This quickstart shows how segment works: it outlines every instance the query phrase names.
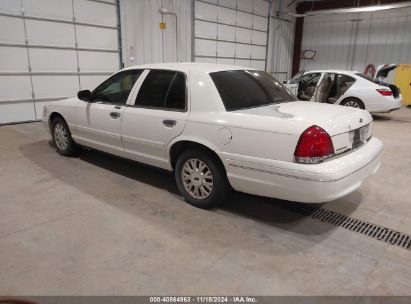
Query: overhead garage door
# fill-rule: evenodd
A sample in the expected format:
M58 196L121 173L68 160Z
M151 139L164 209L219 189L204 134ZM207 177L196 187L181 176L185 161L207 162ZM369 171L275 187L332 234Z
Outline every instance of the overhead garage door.
M92 89L105 78L120 67L119 29L117 16L118 3L114 0L0 0L0 124L36 120L40 119L43 106L50 101L75 95L79 89Z
M194 0L194 47L193 56L195 61L200 62L207 62L229 64L254 67L264 71L266 59L267 37L267 28L269 7L269 3L263 0Z

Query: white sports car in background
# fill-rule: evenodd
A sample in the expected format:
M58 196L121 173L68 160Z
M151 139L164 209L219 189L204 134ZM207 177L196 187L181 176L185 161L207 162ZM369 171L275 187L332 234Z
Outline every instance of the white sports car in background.
M357 189L367 177L376 171L380 164L381 142L372 136L372 117L368 112L358 109L298 101L284 86L267 73L249 68L211 64L187 63L136 66L124 69L110 77L91 92L87 90L80 91L77 97L50 103L45 107L42 120L51 133L58 152L63 155L72 155L80 145L93 148L175 172L176 185L188 203L201 208L210 208L223 201L231 187L242 192L300 202L324 202L339 198Z
M337 104L357 108L364 109L372 113L389 112L399 109L402 103L402 98L398 87L392 84L385 83L383 79L387 78L389 72L395 69L399 65L392 64L388 65L383 65L378 68L375 78L356 71L328 70L320 70L298 73L289 81L285 85L291 92L301 100L312 101L324 103Z

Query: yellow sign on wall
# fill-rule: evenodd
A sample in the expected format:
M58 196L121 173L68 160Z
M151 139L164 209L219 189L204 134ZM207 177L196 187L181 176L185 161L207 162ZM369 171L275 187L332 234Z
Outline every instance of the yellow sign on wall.
M166 23L164 22L160 22L160 29L166 29Z
M396 70L395 81L395 85L399 87L403 98L403 103L406 105L411 105L411 64L401 64Z

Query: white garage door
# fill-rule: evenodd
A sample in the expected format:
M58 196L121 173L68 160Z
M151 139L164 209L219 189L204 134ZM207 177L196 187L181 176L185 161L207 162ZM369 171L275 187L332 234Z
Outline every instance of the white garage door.
M229 64L254 67L264 71L266 59L267 37L267 30L269 6L268 0L194 0L194 49L193 56L195 61L200 62L207 62Z
M117 15L118 6L116 0L0 0L0 124L36 120L40 119L43 105L50 101L75 95L79 89L92 89L110 74L119 69L120 63L118 34L119 30Z

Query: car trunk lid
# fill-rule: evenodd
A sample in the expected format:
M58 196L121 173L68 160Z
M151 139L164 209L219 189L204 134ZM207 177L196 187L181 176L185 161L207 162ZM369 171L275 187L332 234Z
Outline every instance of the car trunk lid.
M383 64L378 67L376 73L374 80L374 82L380 85L387 87L389 87L392 92L394 98L399 98L400 94L400 90L396 85L386 82L385 79L387 78L391 71L395 70L399 65L395 64Z
M286 103L276 104L272 105L241 110L236 112L240 113L256 115L267 117L279 117L303 123L308 127L316 125L322 128L331 136L336 154L342 153L353 148L357 148L365 139L369 139L372 129L371 123L372 119L371 115L366 111L349 107L313 102L299 101Z
M349 107L326 104L311 102L295 102L281 105L278 111L293 115L292 120L303 121L311 125L317 125L324 129L331 137L334 146L334 150L336 154L344 153L350 150L357 148L370 139L372 132L372 116L366 111Z
M288 119L309 123L307 124L318 125L323 128L332 136L347 132L361 127L371 122L373 117L366 111L348 107L327 104L314 102L308 102L298 101L300 102L295 102L280 104L278 110L279 112L291 115Z
M399 66L396 64L385 64L378 66L376 72L375 79L380 79L387 78L389 73L397 68Z

